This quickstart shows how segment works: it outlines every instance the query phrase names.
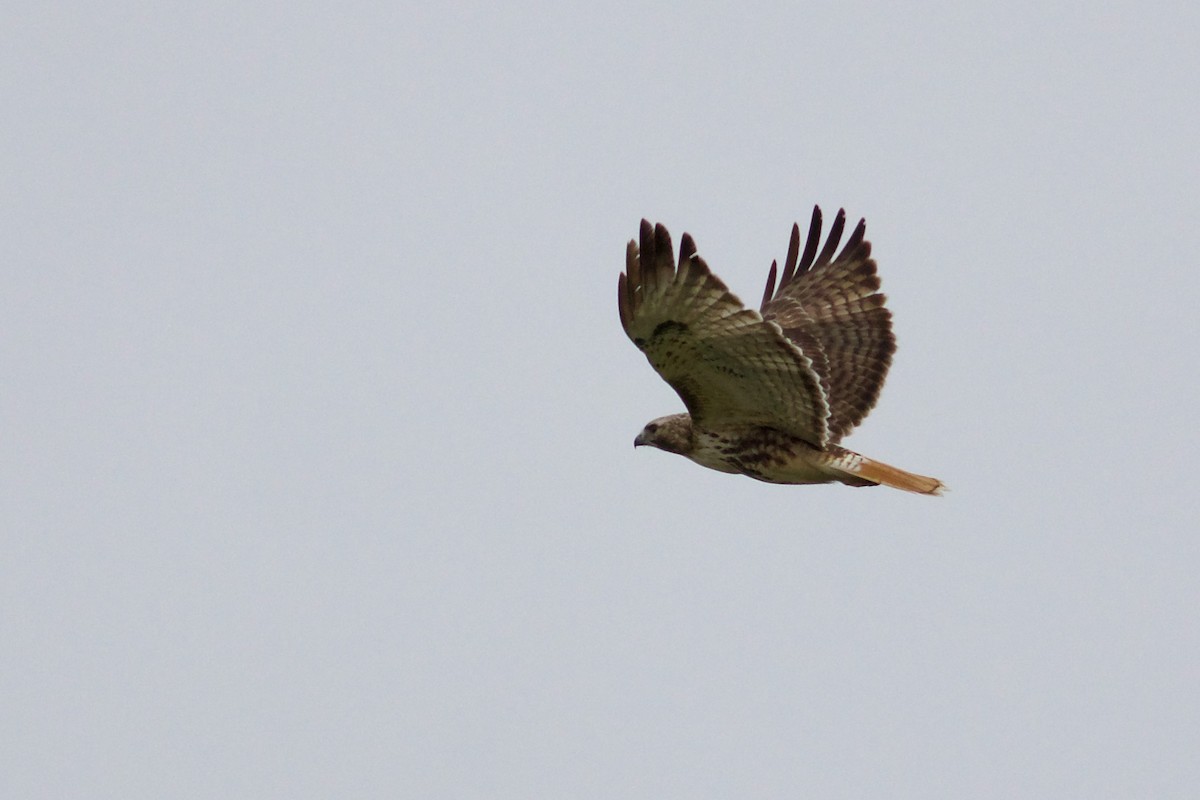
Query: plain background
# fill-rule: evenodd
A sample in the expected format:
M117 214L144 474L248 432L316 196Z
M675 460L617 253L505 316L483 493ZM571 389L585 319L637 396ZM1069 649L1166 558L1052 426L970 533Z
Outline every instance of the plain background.
M852 798L1195 797L1200 785L1200 550L1196 455L1200 21L1196 3L384 4L79 2L12 5L3 12L0 352L0 793L7 797ZM768 486L630 445L643 423L682 406L620 331L614 294L626 244L643 216L694 235L711 267L746 301L758 300L767 268L815 204L867 219L900 345L881 403L847 445L951 485L940 500L879 489Z

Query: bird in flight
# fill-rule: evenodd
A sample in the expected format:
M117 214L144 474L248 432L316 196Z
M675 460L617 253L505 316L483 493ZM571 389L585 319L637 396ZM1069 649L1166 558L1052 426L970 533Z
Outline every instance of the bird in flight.
M625 332L659 374L677 392L688 410L649 421L634 442L682 455L703 466L776 484L842 483L852 486L884 485L921 494L940 494L945 487L939 480L901 470L839 446L841 439L863 420L876 403L895 352L895 341L863 220L858 223L840 253L835 255L845 227L845 213L839 209L823 248L820 244L822 215L815 207L802 254L799 225L794 225L782 272L772 263L759 312L744 306L698 255L692 236L683 234L677 266L667 229L642 220L639 241L630 241L618 287L619 314Z

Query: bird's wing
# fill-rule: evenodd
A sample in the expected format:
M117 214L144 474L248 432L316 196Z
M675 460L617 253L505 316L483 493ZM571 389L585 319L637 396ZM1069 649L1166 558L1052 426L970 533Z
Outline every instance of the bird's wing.
M815 206L803 254L799 250L800 234L798 225L793 227L788 254L776 288L777 264L772 264L761 309L764 319L777 323L787 337L809 352L806 343L815 341L826 362L815 364L827 394L830 411L829 440L834 443L860 423L877 402L896 347L885 295L879 292L880 284L869 241L864 240L865 220L858 223L840 253L834 257L845 226L845 213L839 209L825 244L819 252L822 213Z
M678 270L675 265L670 236L664 226L642 221L639 240L628 244L626 271L619 276L619 311L624 330L659 373L680 395L697 425L704 427L740 424L764 425L784 431L821 447L828 439L828 403L812 360L796 341L786 338L778 325L764 320L759 312L744 307L698 256L691 236L683 235Z

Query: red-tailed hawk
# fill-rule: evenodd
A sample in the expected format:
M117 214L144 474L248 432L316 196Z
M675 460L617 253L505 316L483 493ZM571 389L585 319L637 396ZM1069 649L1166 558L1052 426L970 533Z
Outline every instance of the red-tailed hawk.
M834 256L845 226L845 212L840 210L819 253L822 217L815 207L805 247L801 255L799 225L793 227L788 253L776 288L777 262L771 266L760 312L745 308L698 256L692 236L684 234L677 268L668 231L642 220L639 242L629 241L625 272L619 276L619 314L624 330L661 376L676 390L689 412L657 418L646 425L634 442L683 455L703 466L776 484L844 483L853 486L885 485L917 493L940 494L944 487L939 480L904 471L837 446L842 437L858 425L876 403L896 348L891 323L865 233L865 220L859 222L839 255Z

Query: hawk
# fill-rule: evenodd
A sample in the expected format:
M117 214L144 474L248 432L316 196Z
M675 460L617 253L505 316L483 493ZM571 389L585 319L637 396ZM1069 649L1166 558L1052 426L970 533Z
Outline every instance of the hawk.
M692 236L683 234L677 267L667 228L642 220L639 241L628 242L625 271L618 278L619 317L626 333L660 375L679 395L688 411L649 421L634 442L682 455L703 466L776 484L814 484L838 482L852 486L884 485L916 493L941 494L942 482L878 462L839 446L840 440L863 420L876 403L895 351L895 341L863 220L859 222L839 254L834 257L845 227L845 213L840 209L819 252L823 216L816 206L802 254L799 225L794 225L782 272L772 263L759 312L745 307L699 257Z

